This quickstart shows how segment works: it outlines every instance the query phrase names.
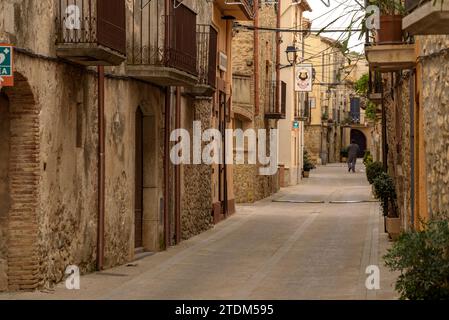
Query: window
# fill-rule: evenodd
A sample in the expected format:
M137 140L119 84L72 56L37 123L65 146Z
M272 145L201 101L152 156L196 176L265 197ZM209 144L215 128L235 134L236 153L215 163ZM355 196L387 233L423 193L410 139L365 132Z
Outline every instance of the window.
M310 97L309 100L309 108L313 109L316 108L316 98L314 97Z

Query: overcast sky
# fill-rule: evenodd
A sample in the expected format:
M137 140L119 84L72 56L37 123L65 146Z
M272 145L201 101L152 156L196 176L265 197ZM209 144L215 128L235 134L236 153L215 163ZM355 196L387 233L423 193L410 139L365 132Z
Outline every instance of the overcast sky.
M327 29L344 29L350 25L350 22L354 15L360 16L363 12L358 4L356 0L308 0L308 2L313 11L311 12L307 12L303 15L312 20L312 30L318 30L339 17L342 17ZM358 33L351 36L348 47L356 46L350 49L352 51L357 51L362 52L363 48L364 40L359 40L359 35ZM336 39L344 39L348 34L336 33L323 33L320 35ZM358 0L359 3L363 4L365 0ZM350 10L357 10L357 13L351 13ZM327 6L328 3L331 6Z

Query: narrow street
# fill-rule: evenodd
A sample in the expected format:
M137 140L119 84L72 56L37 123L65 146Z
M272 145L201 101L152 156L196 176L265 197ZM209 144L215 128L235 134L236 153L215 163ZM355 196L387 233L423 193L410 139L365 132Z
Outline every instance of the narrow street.
M357 174L348 173L344 164L333 164L313 170L311 177L297 186L282 189L281 193L252 205L238 206L236 214L213 229L189 240L167 251L148 256L128 265L81 277L81 290L67 291L63 283L58 285L55 291L36 293L15 293L0 295L0 299L221 299L395 299L393 288L394 276L383 267L381 257L389 245L386 235L383 231L383 223L378 203L372 201L371 190L359 163ZM365 289L366 269L370 265L377 265L380 269L380 290L369 290Z

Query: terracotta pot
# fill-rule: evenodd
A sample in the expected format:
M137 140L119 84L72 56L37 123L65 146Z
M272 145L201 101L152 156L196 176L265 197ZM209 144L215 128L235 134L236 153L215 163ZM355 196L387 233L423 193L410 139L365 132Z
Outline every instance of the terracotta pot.
M304 179L305 178L309 178L310 174L310 171L304 171L303 174Z
M399 218L386 217L386 227L387 231L390 236L392 240L397 240L401 231L401 219Z
M402 15L380 15L380 28L376 35L377 44L387 44L402 43Z

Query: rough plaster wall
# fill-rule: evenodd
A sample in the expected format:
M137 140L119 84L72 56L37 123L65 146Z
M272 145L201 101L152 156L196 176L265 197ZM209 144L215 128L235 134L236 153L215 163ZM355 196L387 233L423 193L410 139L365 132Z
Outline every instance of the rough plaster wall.
M12 43L18 47L27 49L47 55L54 55L54 37L49 35L55 35L56 1L50 0L2 0L0 3L0 40L6 41Z
M27 76L41 109L40 118L41 155L40 174L40 212L38 216L39 232L39 251L38 256L43 283L47 283L61 280L67 265L76 264L85 272L92 270L94 265L96 238L96 144L95 126L96 108L93 103L94 97L82 93L83 83L89 88L95 88L95 83L88 77L83 78L81 69L61 64L31 58L21 55L16 55L16 69ZM81 112L83 124L79 126L86 130L83 134L82 148L77 148L77 112Z
M449 116L447 111L449 108L449 84L448 80L449 74L449 55L440 55L433 58L423 60L422 65L422 107L424 110L424 132L426 159L427 188L428 204L430 213L444 212L449 212L449 172L447 168L449 156ZM427 55L439 51L440 49L449 47L449 36L421 36L416 38L420 43L420 55Z

